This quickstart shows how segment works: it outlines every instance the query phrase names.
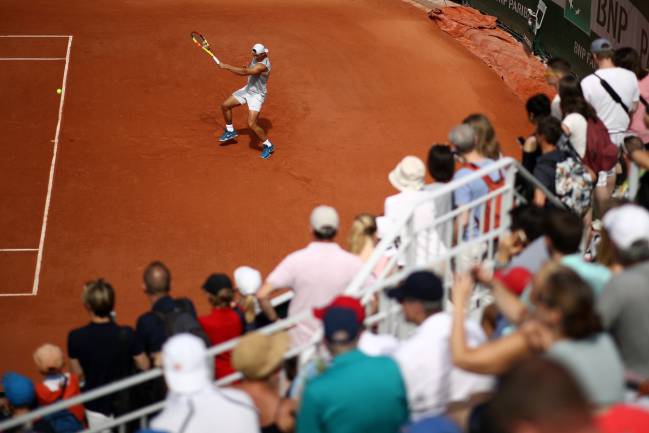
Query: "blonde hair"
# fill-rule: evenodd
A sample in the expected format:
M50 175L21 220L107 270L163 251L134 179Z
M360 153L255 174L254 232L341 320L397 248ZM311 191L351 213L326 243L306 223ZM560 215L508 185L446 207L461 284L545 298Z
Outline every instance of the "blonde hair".
M496 159L500 158L501 151L499 142L496 138L493 126L489 119L484 114L472 114L464 119L463 123L471 126L474 131L476 139L476 151L487 158Z
M362 213L355 218L352 224L348 240L349 247L349 251L354 254L359 255L362 251L367 242L368 239L372 240L377 230L376 220L373 215L366 213Z
M241 297L240 304L242 309L244 313L244 319L247 324L251 324L255 322L256 316L256 306L255 295L247 295Z
M84 287L82 298L83 303L98 317L109 317L114 308L115 298L115 293L113 287L106 281L101 278L87 282Z

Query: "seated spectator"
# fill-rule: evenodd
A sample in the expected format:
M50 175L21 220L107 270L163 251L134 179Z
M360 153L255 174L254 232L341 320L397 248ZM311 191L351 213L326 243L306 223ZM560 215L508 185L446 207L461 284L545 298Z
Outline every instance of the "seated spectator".
M143 274L144 292L152 306L151 310L141 315L137 320L136 329L139 338L144 346L145 353L149 356L153 365L160 366L161 347L168 337L165 321L173 312L186 311L196 317L195 309L191 300L184 298L175 300L170 296L171 286L171 272L162 262L156 261L148 265Z
M495 259L497 268L514 267L522 267L533 273L538 271L549 258L543 235L543 226L545 222L546 214L544 208L531 204L513 207L510 212L511 224L509 231L500 238Z
M579 385L569 371L554 361L539 356L518 364L508 372L502 376L494 398L487 409L488 431L507 433L596 433L597 431L590 404Z
M476 139L476 151L484 157L494 160L500 159L502 155L499 142L496 137L495 131L491 122L484 114L471 114L463 120L462 124L466 124L472 127L474 131Z
M427 161L427 166L428 172L434 182L424 186L424 190L433 192L446 185L453 179L455 168L455 161L453 153L451 149L448 145L440 144L434 144L429 150ZM453 194L450 192L435 198L435 211L438 218L448 214L453 210ZM448 248L452 243L452 236L453 232L452 219L448 219L448 221L438 225L438 232L441 240Z
M287 333L278 333L271 335L266 335L258 333L250 333L243 337L234 350L232 360L234 368L244 374L244 380L235 387L245 392L251 397L259 413L261 433L270 433L293 432L295 421L293 413L296 408L295 400L280 397L280 376L285 354L289 346L290 339Z
M83 384L82 391L86 392L128 376L139 370L147 370L150 365L149 360L143 350L142 345L130 326L118 326L112 318L115 302L115 290L106 280L98 279L87 283L84 287L82 298L84 306L90 316L90 324L70 331L68 335L67 348L70 361L71 372L77 375ZM120 406L110 395L89 401L85 403L87 421L90 428L99 427L115 415L119 415L133 408Z
M212 307L212 312L208 315L199 317L198 320L201 326L209 338L211 345L216 345L237 337L243 334L243 323L241 317L233 307L234 294L230 278L226 274L219 273L210 275L202 287ZM215 357L215 378L223 378L235 372L231 364L231 352L227 351L219 354Z
M567 210L551 209L548 213L545 226L547 247L552 260L574 270L593 290L595 295L600 295L611 277L611 271L602 265L585 261L579 249L584 233L584 225L582 219Z
M622 400L624 391L624 375L621 361L612 341L608 334L601 332L601 325L594 308L594 296L592 291L575 272L565 267L550 264L536 277L533 298L536 307L535 314L539 321L538 325L533 329L520 328L508 336L472 349L468 348L464 335L464 328L461 324L467 299L474 282L468 276L459 276L453 288L454 322L451 340L454 364L459 367L471 371L501 373L509 368L513 363L530 355L536 350L543 350L563 364L575 374L592 403L600 407L605 407Z
M234 272L234 278L239 297L238 302L238 308L243 317L244 327L244 332L253 331L256 327L256 318L257 314L256 309L257 305L256 298L256 294L261 286L262 280L260 272L257 270L248 266L239 266Z
M79 379L75 373L64 372L64 356L62 350L57 346L50 344L44 344L37 349L33 355L34 360L39 373L43 376L43 382L35 384L35 389L37 401L40 406L45 406L61 400L69 399L80 394L80 388ZM69 408L70 412L75 416L79 423L85 422L85 411L83 405L76 405Z
M449 141L458 154L460 161L460 167L453 176L453 181L461 179L482 168L486 167L495 161L485 157L476 150L476 137L474 131L469 125L463 124L452 129L449 135ZM454 192L454 202L456 207L467 205L487 195L491 189L489 185L502 181L501 176L497 171L488 176L474 181L457 188ZM466 239L474 238L480 235L479 229L482 212L482 206L478 206L472 211L467 210L461 213L458 219L458 225L457 229L458 235ZM494 225L494 222L487 220L483 222L484 226ZM491 204L496 205L498 201L492 200ZM488 219L490 212L484 212ZM482 255L477 252L476 257Z
M649 346L646 339L649 334L649 291L646 284L649 279L649 211L636 205L627 204L610 210L604 215L603 222L606 236L610 238L615 261L623 267L622 272L612 277L598 301L598 307L605 327L612 335L617 344L626 369L634 375L645 379L649 379Z
M156 430L187 433L203 433L215 431L216 426L222 426L230 433L259 433L258 416L253 402L247 394L242 391L214 386L212 379L212 361L208 358L204 342L199 338L190 334L181 334L171 337L165 344L162 352L164 376L170 391L166 399L162 412L151 421L151 427Z
M348 238L348 248L351 253L359 256L364 262L367 261L373 252L377 242L377 226L375 217L373 215L366 213L362 213L355 218L352 224Z
M271 273L257 295L261 307L268 319L274 321L279 318L270 301L272 295L282 289L288 288L295 293L289 307L289 317L328 304L331 300L344 291L363 266L363 261L357 256L342 249L335 241L339 225L338 214L334 208L327 206L318 206L311 213L310 224L314 240L305 248L289 254ZM297 346L307 343L320 327L319 322L313 319L302 322L291 331L292 345Z
M454 404L456 413L467 409L466 405L477 394L489 392L493 385L492 377L473 374L453 367L449 344L452 321L452 316L443 311L444 288L441 279L431 272L419 271L409 275L401 285L388 291L388 296L400 301L405 320L417 326L415 334L401 344L394 356L398 363L405 383L408 396L410 417L414 421L444 413L450 404ZM470 346L475 346L485 342L486 338L478 324L472 321L465 321Z
M551 115L557 119L562 120L564 116L561 109L561 99L559 91L559 84L560 80L571 73L571 65L567 60L557 57L552 57L546 64L546 70L545 74L546 82L553 87L554 87L557 92L551 103Z
M2 377L2 384L3 390L9 405L8 410L11 418L16 418L28 414L30 410L34 407L36 397L33 383L29 378L13 372L7 372ZM20 426L4 431L6 433L55 433L51 424L46 419L40 419L33 423L33 427L26 429Z
M342 307L328 308L324 316L324 341L333 358L332 364L322 374L308 382L304 392L297 420L297 433L339 432L343 433L352 432L395 433L408 420L408 410L406 392L398 366L392 359L380 356L376 357L367 356L356 348L361 329L356 312L352 309Z
M539 122L536 131L536 139L541 150L541 155L537 160L533 172L535 178L552 194L556 194L555 184L556 182L556 167L558 163L564 161L567 155L558 148L557 144L562 134L561 123L555 117L546 117ZM534 203L538 206L546 206L546 196L544 192L537 188L534 194Z
M529 121L534 126L535 130L541 120L551 115L551 102L547 95L540 93L529 98L526 103L526 109ZM540 155L541 153L535 134L532 134L521 143L523 147L522 164L529 172L533 171L536 160Z
M416 264L429 265L434 262L439 255L446 252L446 247L441 241L438 230L431 224L438 215L436 209L435 202L431 201L420 202L426 197L427 193L424 189L425 167L422 161L414 156L406 156L390 173L388 177L391 185L400 192L385 199L384 210L384 226L381 230L380 238L384 236L396 227L414 207L412 226L413 230L416 234L416 241L413 245ZM408 253L397 248L399 255Z

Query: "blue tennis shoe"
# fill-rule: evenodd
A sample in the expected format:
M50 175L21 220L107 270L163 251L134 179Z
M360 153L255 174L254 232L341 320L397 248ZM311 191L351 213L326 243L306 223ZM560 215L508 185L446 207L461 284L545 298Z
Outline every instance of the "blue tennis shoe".
M263 149L261 154L261 158L265 159L269 159L271 155L274 151L274 147L273 145L269 146L265 146L264 144Z
M234 130L232 131L228 131L227 128L219 138L220 143L221 142L225 142L233 139L237 137L238 133Z

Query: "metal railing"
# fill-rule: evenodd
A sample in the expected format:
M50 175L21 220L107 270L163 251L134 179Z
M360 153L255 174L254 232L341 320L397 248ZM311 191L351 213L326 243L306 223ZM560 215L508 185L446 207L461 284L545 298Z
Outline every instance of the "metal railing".
M396 284L415 270L432 268L445 275L448 283L453 270L458 267L463 254L467 254L477 260L493 258L497 238L510 226L509 212L516 200L514 185L516 172L526 174L537 187L543 187L512 158L503 158L488 166L430 192L422 193L422 198L413 204L403 216L391 226L361 270L349 284L345 293L362 298L365 305L376 295ZM0 423L0 432L21 425L27 425L49 414L130 388L162 376L161 368L154 368L62 401L37 409L25 415ZM484 177L497 172L505 179L502 186L475 200L444 215L436 215L431 221L416 221L417 209ZM407 328L401 317L399 305L382 297L379 312L367 319L369 324L379 324L381 331L402 335L401 329ZM139 419L142 426L146 425L148 417L162 409L165 402L158 402L111 420L99 427L87 429L82 433L96 433L117 427L120 432L125 431L125 424ZM311 311L305 311L259 329L263 334L270 334L288 329L311 317ZM428 243L442 232L454 234L460 215L469 215L469 226L467 231L457 236L457 240L454 244L452 239L444 239L433 248ZM291 350L286 356L302 355L311 351L321 338L321 333L316 333L308 344ZM239 337L210 348L207 354L212 357L232 349L237 345ZM226 385L241 379L239 372L218 380L218 385ZM292 294L288 293L272 300L274 305L290 300ZM497 215L495 208L498 204L501 208L499 212L500 222L496 225ZM380 271L376 273L377 267L382 260L386 262ZM485 211L489 202L491 211L487 216ZM480 308L480 299L476 299L475 307Z

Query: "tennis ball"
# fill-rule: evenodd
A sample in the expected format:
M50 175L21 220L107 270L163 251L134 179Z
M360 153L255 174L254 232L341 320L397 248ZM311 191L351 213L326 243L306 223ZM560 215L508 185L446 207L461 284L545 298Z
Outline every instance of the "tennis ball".
M56 91L56 93L60 95L62 93L62 89L60 88L59 87Z

